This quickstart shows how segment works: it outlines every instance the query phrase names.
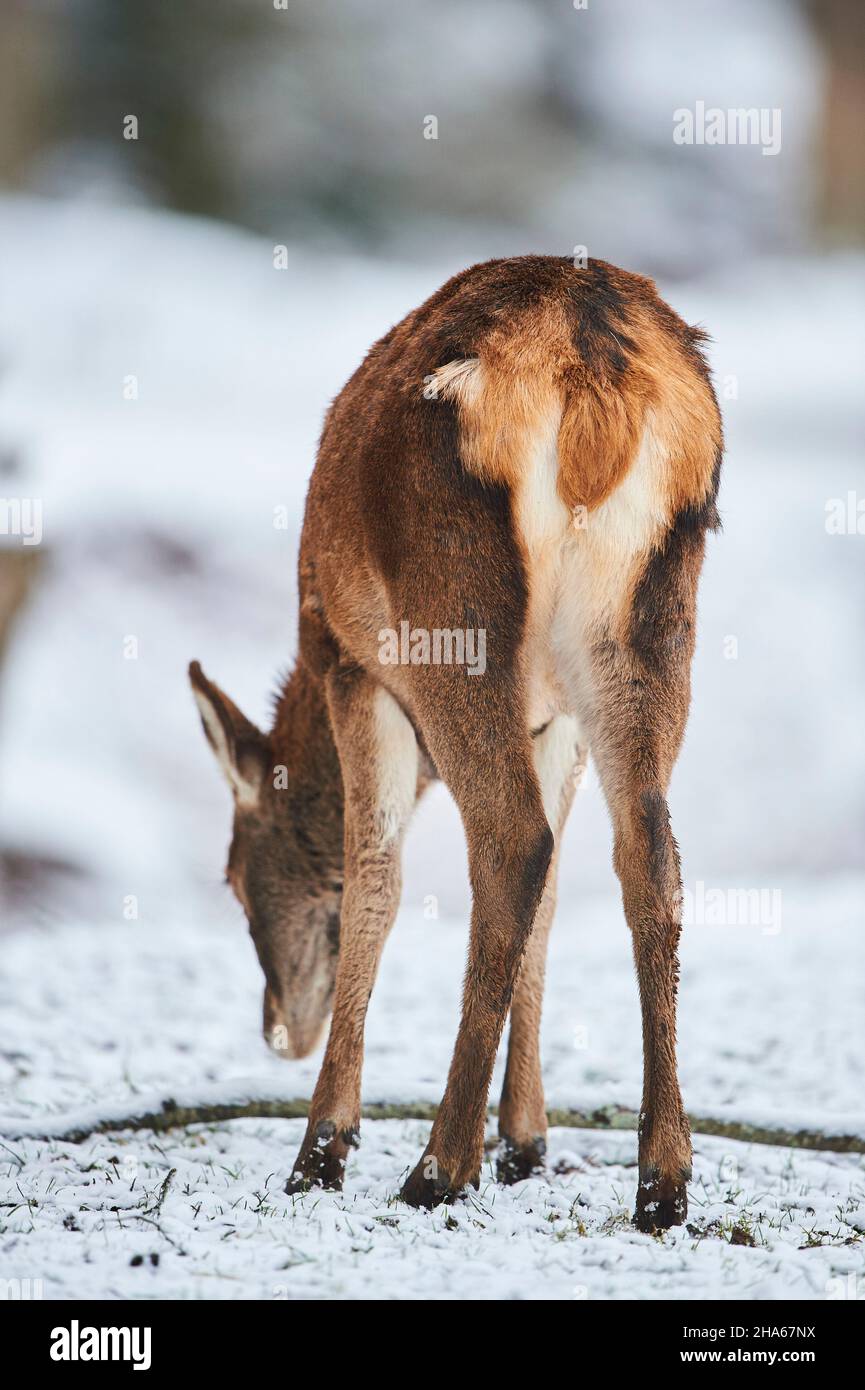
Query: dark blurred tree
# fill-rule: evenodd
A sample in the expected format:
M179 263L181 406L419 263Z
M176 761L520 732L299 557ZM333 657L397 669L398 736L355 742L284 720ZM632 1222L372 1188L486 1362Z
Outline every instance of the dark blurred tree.
M26 6L23 0L7 0L0 10L0 179L13 184L32 158L37 154L46 136L48 95L51 78L49 59L51 46L42 17Z
M816 31L823 45L827 61L826 91L820 145L819 170L822 193L820 211L825 230L832 239L861 243L865 238L865 3L861 0L812 0L810 8Z
M0 21L0 175L13 184L32 171L31 161L41 151L43 166L48 159L54 179L61 175L64 160L89 161L95 170L101 165L119 181L147 188L157 200L187 211L235 216L225 153L213 134L207 102L233 48L244 56L248 39L261 29L261 7L221 0L76 0L76 5L5 0ZM134 114L139 122L138 140L123 140L123 119Z
M254 20L254 11L215 0L184 0L184 4L142 3L138 0L91 0L76 7L76 23L69 30L61 84L54 103L58 120L69 121L78 138L96 147L110 145L138 163L134 175L172 206L185 210L229 214L223 158L209 128L201 98L215 79L215 57L221 43L242 39ZM122 141L122 121L130 113L139 119L138 141Z

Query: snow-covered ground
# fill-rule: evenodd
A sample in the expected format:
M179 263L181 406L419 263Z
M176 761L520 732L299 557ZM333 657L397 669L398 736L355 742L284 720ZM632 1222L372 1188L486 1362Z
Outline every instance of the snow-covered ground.
M823 1299L865 1294L861 1244L865 1231L865 1190L861 1165L843 1156L744 1146L698 1136L688 1225L657 1239L635 1233L630 1220L636 1175L633 1135L557 1129L550 1134L551 1174L508 1189L497 1186L486 1167L479 1190L464 1202L421 1215L396 1201L396 1177L413 1165L429 1131L421 1122L369 1122L343 1194L310 1194L290 1200L282 1192L285 1155L301 1141L302 1121L247 1120L154 1136L100 1136L79 1145L17 1141L9 1145L10 1184L3 1213L3 1277L41 1281L44 1297L335 1299L497 1299L724 1298Z
M287 271L274 270L272 248L251 237L188 219L24 201L1 203L0 423L4 492L43 503L43 577L7 660L0 709L0 764L6 849L42 867L38 894L9 893L0 995L0 1132L142 1096L215 1086L309 1097L318 1061L280 1063L260 1042L260 974L238 910L220 883L230 808L189 698L184 667L195 656L252 717L264 721L275 676L294 654L294 565L303 498L323 409L370 342L458 265L391 266L291 250ZM864 486L857 449L861 427L861 263L843 258L725 267L698 284L662 287L685 315L710 327L730 446L721 501L726 533L709 544L691 725L670 798L694 910L683 939L680 1072L690 1113L862 1136L863 976L862 536L827 532L826 503ZM697 1136L690 1231L656 1240L636 1234L627 1221L635 1184L635 1135L561 1129L551 1136L551 1174L507 1192L484 1182L476 1199L428 1217L396 1203L400 1174L421 1152L422 1122L368 1121L342 1196L283 1198L281 1182L299 1141L301 1122L240 1120L183 1134L122 1134L72 1143L6 1138L0 1157L0 1277L43 1278L46 1295L195 1296L576 1297L835 1296L835 1279L862 1268L863 1156L787 1151ZM639 1103L640 1015L601 799L591 773L567 832L543 1032L548 1102L562 1108ZM468 903L465 855L457 813L440 787L422 805L407 844L404 902L370 1009L365 1100L438 1100L455 1032Z
M635 1233L630 1223L636 1179L635 1133L556 1129L550 1134L550 1174L507 1190L495 1186L490 1163L478 1194L446 1211L419 1215L397 1201L400 1180L421 1152L428 1127L417 1121L364 1121L361 1146L350 1158L344 1193L287 1199L281 1190L303 1133L303 1122L247 1119L162 1134L123 1132L73 1142L6 1137L0 1159L3 1278L41 1279L45 1297L406 1297L411 1298L848 1297L848 1275L861 1274L865 1227L865 1155L788 1150L696 1135L689 1227L658 1240ZM6 938L0 1003L3 1098L0 1134L149 1108L154 1097L204 1101L258 1094L309 1097L320 1054L306 1062L281 1062L259 1041L260 981L250 942L240 922L188 924L181 933L170 922L151 929L78 925ZM686 938L682 990L682 1078L691 1112L865 1137L860 1097L862 943L845 906L858 890L853 882L835 896L785 891L790 920L778 935L751 935L749 929L696 927ZM553 941L544 1048L549 1103L564 1108L639 1103L639 1015L625 932L612 899L590 899L559 922ZM439 1099L455 1029L466 925L452 920L429 921L408 905L388 946L370 1011L364 1092L367 1102ZM801 988L819 937L820 971L807 998Z

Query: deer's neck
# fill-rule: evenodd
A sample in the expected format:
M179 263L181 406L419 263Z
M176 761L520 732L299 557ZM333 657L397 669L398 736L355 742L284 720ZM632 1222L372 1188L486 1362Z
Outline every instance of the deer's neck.
M270 736L275 770L275 786L285 814L291 818L302 840L308 843L311 855L323 872L341 872L343 856L343 792L341 771L332 732L323 683L300 661L287 680L278 699L275 720Z

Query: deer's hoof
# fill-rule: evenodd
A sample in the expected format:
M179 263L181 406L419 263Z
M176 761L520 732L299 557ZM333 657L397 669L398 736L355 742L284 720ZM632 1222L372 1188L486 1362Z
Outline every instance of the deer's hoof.
M430 1166L435 1162L423 1157L415 1167L403 1185L400 1195L402 1200L412 1207L431 1210L442 1202L453 1199L448 1178Z
M325 1121L317 1125L311 1136L307 1134L291 1174L285 1185L284 1191L288 1195L296 1195L314 1188L337 1191L342 1190L348 1148L357 1146L358 1138L356 1130L338 1132L333 1121Z
M453 1202L461 1193L463 1187L452 1184L447 1174L442 1171L431 1156L424 1155L409 1176L403 1186L400 1194L401 1200L414 1207L431 1210L440 1204ZM479 1175L469 1181L476 1190L479 1186Z
M537 1136L524 1143L518 1143L504 1135L497 1158L496 1173L498 1182L504 1185L511 1185L527 1179L545 1168L546 1141L543 1136Z
M686 1176L682 1175L677 1179L662 1179L657 1174L651 1173L645 1177L640 1177L633 1220L637 1229L644 1233L653 1234L684 1223L688 1212Z

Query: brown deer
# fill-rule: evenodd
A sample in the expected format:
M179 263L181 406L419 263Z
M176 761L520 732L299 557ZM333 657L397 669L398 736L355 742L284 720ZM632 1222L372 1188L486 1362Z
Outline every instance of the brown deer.
M704 334L686 325L659 297L651 281L596 260L578 269L566 257L528 256L480 264L456 276L376 343L328 412L307 501L299 563L300 635L298 663L279 696L272 730L264 735L192 664L189 673L207 734L234 793L235 815L227 876L246 912L265 978L264 1035L290 1057L310 1052L333 1005L331 1027L305 1137L286 1189L341 1186L348 1150L358 1142L364 1021L380 955L399 903L401 841L415 802L431 779L442 778L458 803L467 836L473 905L462 1017L445 1090L425 1152L401 1190L405 1202L430 1207L479 1179L491 1072L508 1009L512 1021L499 1119L499 1178L515 1182L542 1165L547 1125L540 1068L539 1029L547 937L554 908L556 849L588 750L592 750L614 826L614 858L633 944L643 1018L644 1076L635 1221L642 1230L664 1229L685 1219L692 1147L676 1071L677 948L680 931L680 868L665 798L689 709L696 594L707 529L715 528L722 439L718 408L700 346ZM486 666L473 668L430 644L433 634L483 634ZM385 658L386 638L410 627L410 647Z

